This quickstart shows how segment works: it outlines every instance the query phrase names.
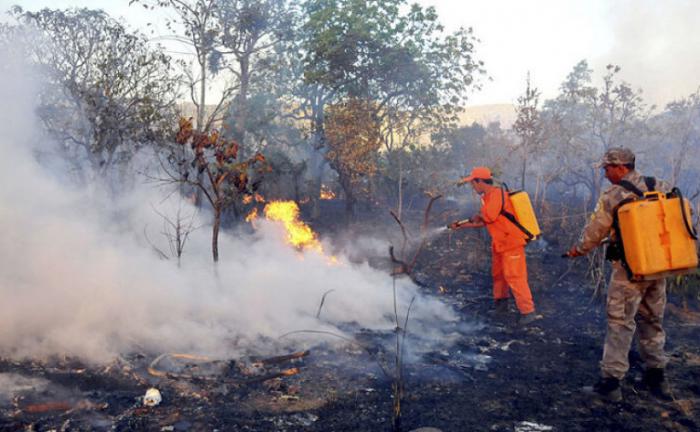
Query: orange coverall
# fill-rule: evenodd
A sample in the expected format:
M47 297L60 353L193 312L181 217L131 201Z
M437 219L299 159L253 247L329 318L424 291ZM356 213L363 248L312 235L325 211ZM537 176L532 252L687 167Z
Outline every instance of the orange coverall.
M513 294L518 309L521 314L526 314L534 312L534 304L528 283L525 252L526 236L519 228L505 217L501 212L502 207L509 213L514 214L514 207L507 193L502 188L494 188L482 196L482 205L480 214L492 239L492 262L493 292L495 300L509 298L509 287Z

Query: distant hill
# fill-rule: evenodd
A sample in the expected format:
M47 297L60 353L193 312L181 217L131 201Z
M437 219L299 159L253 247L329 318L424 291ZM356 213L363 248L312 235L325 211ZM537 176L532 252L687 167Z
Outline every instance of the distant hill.
M502 128L506 129L510 128L516 119L515 107L511 104L491 104L487 105L478 105L466 107L464 112L460 116L460 123L463 125L470 125L475 122L485 126L493 122L499 122Z

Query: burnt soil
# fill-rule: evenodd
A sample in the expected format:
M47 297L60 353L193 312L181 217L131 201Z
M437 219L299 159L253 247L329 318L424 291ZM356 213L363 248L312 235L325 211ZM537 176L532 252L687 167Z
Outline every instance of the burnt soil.
M596 382L605 329L603 302L593 301L583 262L571 263L561 259L556 248L527 248L530 280L538 311L544 317L525 329L516 326L514 305L508 315L500 316L492 312L488 258L476 269L467 267L460 258L467 245L458 238L436 240L422 252L415 275L424 293L440 297L454 308L470 330L458 335L446 348L423 354L404 365L400 431L431 427L446 431L700 431L700 331L696 314L682 312L677 295L671 293L665 326L670 362L667 371L676 400L669 402L659 401L642 388L640 381L643 365L635 348L630 354L631 370L623 384L623 402L605 403L586 396L580 388ZM73 359L30 360L14 361L0 358L0 374L40 379L45 385L19 391L11 401L0 401L0 430L72 430L321 431L392 431L393 372L392 347L394 335L355 329L358 345L337 343L315 346L306 357L250 369L255 359L233 359L227 364L214 365L220 371L213 379L195 371L179 376L154 377L145 370L156 354L131 354L105 367L86 366ZM159 387L164 401L156 407L144 407L141 398L150 386ZM258 382L255 377L299 367L299 374Z

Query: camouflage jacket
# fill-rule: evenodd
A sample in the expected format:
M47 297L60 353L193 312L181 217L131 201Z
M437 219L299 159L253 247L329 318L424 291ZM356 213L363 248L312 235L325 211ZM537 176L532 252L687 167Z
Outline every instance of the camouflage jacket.
M578 251L584 254L588 253L601 244L607 238L615 242L615 233L612 227L614 212L619 204L625 199L637 197L634 193L619 185L610 185L601 195L596 205L595 209L583 231L582 235L576 247ZM622 178L635 186L642 192L648 191L643 177L637 171L633 170ZM672 189L668 183L657 179L654 190L666 193Z

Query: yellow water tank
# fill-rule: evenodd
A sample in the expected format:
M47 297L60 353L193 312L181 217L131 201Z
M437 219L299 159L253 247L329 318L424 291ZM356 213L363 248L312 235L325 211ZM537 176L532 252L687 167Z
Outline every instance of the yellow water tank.
M642 199L636 200L623 205L617 211L619 230L623 245L625 258L630 271L632 280L653 280L676 274L681 274L694 270L698 265L698 257L693 230L690 224L691 218L690 207L688 201L678 196L667 196L658 192L647 192Z
M514 191L509 194L512 204L513 204L515 216L519 223L533 235L533 239L535 239L541 235L541 231L532 205L528 193L519 189L518 191Z

